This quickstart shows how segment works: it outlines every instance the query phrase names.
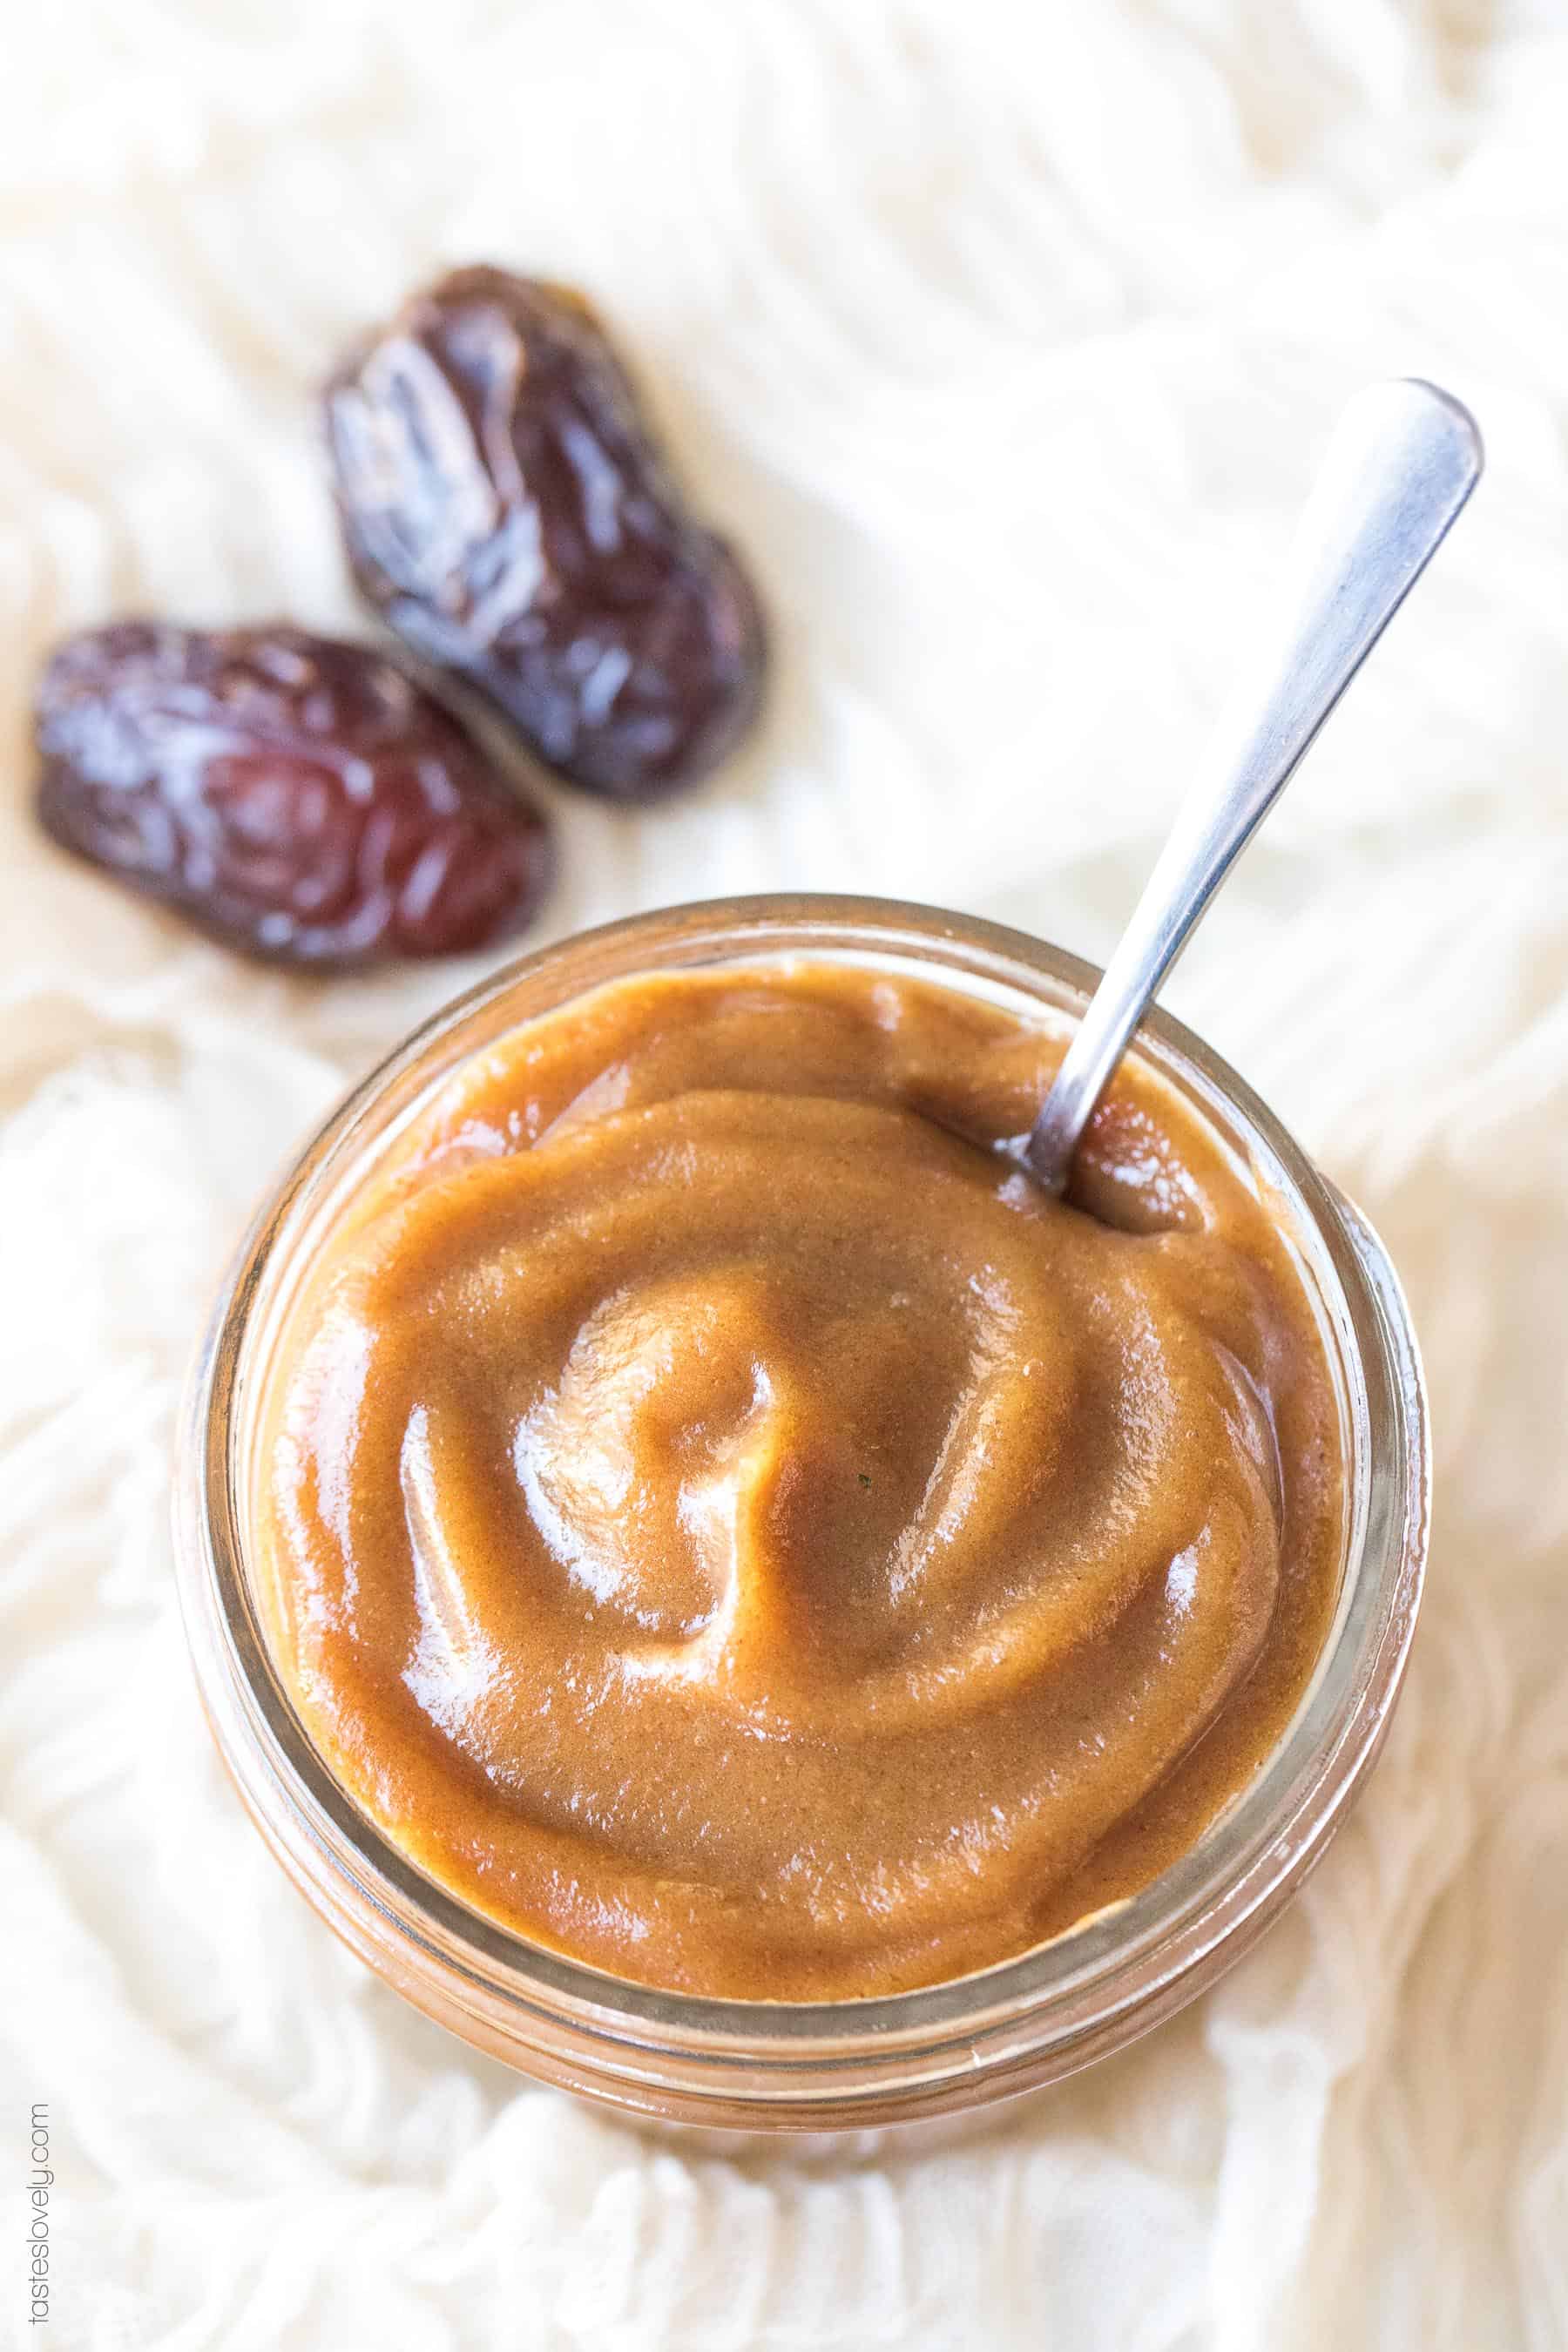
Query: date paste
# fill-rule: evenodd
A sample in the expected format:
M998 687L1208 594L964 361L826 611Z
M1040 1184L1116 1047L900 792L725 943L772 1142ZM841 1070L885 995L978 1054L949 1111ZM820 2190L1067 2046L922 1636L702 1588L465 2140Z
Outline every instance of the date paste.
M804 961L621 980L519 1029L457 1070L337 1217L274 1355L260 1466L259 1582L277 1663L308 1730L341 1780L394 1844L468 1904L543 1944L626 1979L710 1995L813 2000L873 1995L945 1979L1014 1956L1143 1885L1190 1846L1276 1745L1309 1680L1333 1609L1343 1542L1343 1444L1324 1343L1303 1280L1268 1206L1194 1110L1143 1065L1125 1065L1086 1142L1068 1202L1045 1198L1008 1151L1043 1096L1061 1043L999 1005L875 969Z

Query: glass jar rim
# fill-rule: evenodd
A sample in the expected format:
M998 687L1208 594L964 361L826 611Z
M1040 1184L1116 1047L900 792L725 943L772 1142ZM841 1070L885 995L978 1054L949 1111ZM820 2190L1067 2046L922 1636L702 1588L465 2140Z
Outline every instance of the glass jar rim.
M1140 1031L1134 1050L1243 1152L1256 1180L1289 1210L1337 1337L1346 1381L1352 1504L1340 1606L1313 1680L1276 1749L1195 1844L1135 1895L1020 1956L932 1987L863 1999L808 2003L710 1999L619 1979L531 1941L468 1907L395 1848L336 1780L312 1744L274 1666L257 1612L247 1561L242 1445L269 1283L351 1187L368 1129L383 1143L477 1042L600 983L641 970L808 955L918 965L931 978L993 988L1068 1024L1100 977L1093 966L1020 932L940 909L855 896L765 896L662 908L572 937L510 962L444 1007L383 1061L331 1114L259 1212L225 1282L188 1392L176 1501L182 1600L204 1699L225 1757L268 1841L342 1934L416 2000L482 2045L573 2088L699 2120L853 2121L971 2104L1064 2072L1155 2023L1247 1948L1319 1855L1379 1747L1404 1670L1424 1572L1429 1478L1422 1371L1404 1299L1381 1243L1242 1079L1185 1026L1156 1010Z

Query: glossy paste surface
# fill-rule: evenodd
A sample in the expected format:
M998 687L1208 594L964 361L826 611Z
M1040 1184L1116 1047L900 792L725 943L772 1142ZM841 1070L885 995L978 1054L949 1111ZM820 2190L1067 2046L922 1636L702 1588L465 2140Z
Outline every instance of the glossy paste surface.
M1268 1753L1307 1684L1332 1613L1343 1538L1341 1424L1321 1337L1299 1274L1267 1210L1188 1107L1144 1068L1125 1067L1082 1152L1072 1202L1047 1201L1005 1151L1041 1097L1060 1044L1009 1012L923 981L809 961L620 981L521 1028L459 1069L341 1217L273 1362L258 1521L263 1597L278 1661L308 1728L338 1775L397 1845L465 1900L530 1936L616 1974L703 1994L814 2000L935 1982L1009 1957L1144 1884L1189 1844Z

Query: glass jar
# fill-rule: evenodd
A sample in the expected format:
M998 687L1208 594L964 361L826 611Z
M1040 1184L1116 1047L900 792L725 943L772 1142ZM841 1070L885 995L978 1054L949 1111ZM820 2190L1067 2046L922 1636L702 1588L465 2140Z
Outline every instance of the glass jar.
M1405 1306L1384 1251L1362 1216L1315 1170L1253 1093L1194 1036L1160 1013L1139 1032L1138 1053L1202 1113L1288 1236L1320 1313L1341 1402L1349 1496L1338 1609L1317 1671L1279 1748L1190 1851L1137 1895L1022 1957L953 1981L882 1998L809 2004L722 2000L662 1991L609 1976L537 1946L467 1907L398 1852L336 1782L313 1748L268 1654L252 1583L251 1510L258 1402L284 1309L322 1235L377 1158L457 1065L514 1026L607 981L643 971L807 957L912 972L1068 1027L1099 976L1089 965L1016 931L923 908L859 898L775 897L675 908L579 936L508 966L440 1013L359 1086L314 1138L257 1220L225 1285L190 1386L175 1488L181 1596L196 1672L216 1738L254 1821L289 1875L354 1951L416 2005L473 2044L543 2080L670 2122L816 2131L885 2124L971 2107L1057 2078L1132 2040L1192 1999L1249 1947L1321 1856L1377 1754L1402 1678L1421 1590L1429 1516L1427 1437L1421 1370Z

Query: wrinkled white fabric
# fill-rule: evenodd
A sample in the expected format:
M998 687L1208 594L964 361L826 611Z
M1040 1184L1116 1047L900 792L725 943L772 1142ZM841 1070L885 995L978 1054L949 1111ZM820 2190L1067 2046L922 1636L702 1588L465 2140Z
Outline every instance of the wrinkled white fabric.
M11 11L0 93L0 2340L116 2352L752 2352L752 2347L1551 2348L1568 2336L1568 10L1542 0L82 0ZM756 743L710 789L642 819L556 794L565 851L552 932L673 898L784 886L869 888L959 904L1103 953L1147 866L1338 403L1378 373L1428 372L1474 403L1492 459L1476 506L1237 878L1170 993L1373 1215L1406 1278L1429 1360L1439 1477L1430 1592L1406 1696L1373 1789L1300 1904L1223 1988L1116 2062L984 2118L937 2150L879 2139L794 2149L651 2138L475 2059L353 1963L289 1887L245 1822L204 1735L174 1607L164 1508L172 1412L207 1292L256 1192L333 1094L465 973L304 985L237 964L49 853L28 824L26 695L44 644L126 607L356 627L322 488L308 393L344 338L436 266L482 257L579 281L601 299L635 356L688 477L753 557L776 621L776 690ZM54 2120L54 2318L28 2331L21 2252L27 2102Z

